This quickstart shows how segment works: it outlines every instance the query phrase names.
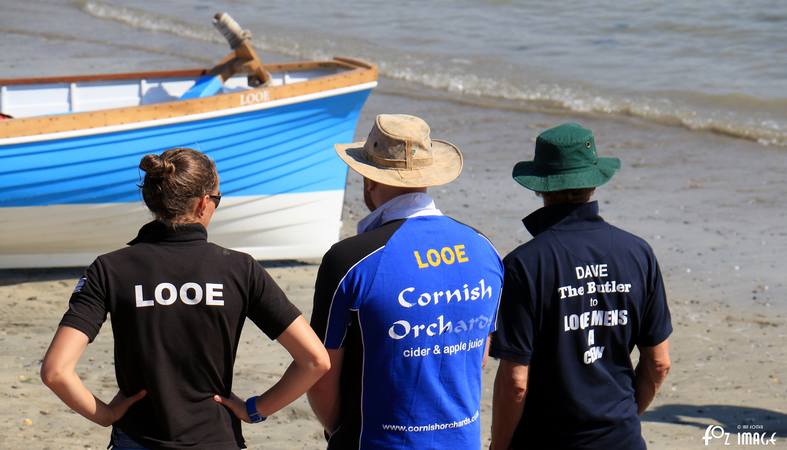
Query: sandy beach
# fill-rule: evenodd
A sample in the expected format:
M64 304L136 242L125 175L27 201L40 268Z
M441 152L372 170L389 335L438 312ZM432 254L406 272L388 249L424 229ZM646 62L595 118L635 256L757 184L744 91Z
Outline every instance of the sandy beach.
M464 106L478 115L464 113L461 121L444 112L453 106L444 99L386 95L386 80L371 98L359 123L362 134L376 112L393 111L421 114L432 124L434 137L446 137L465 150L466 168L457 183L432 191L442 211L485 231L503 254L529 238L518 220L537 207L539 200L509 179L510 165L531 155L533 139L540 129L565 120L577 120L595 130L600 153L621 156L625 167L611 183L598 191L602 213L608 220L648 239L659 257L665 277L675 330L672 336L673 370L643 420L643 433L652 449L691 449L705 447L701 439L707 425L718 424L734 434L739 426L755 426L777 434L780 448L787 448L787 366L783 265L778 258L787 251L787 238L784 230L787 190L781 182L785 153L734 139L625 120L601 120ZM0 271L0 384L4 407L0 415L1 448L104 448L109 432L70 412L38 379L39 364L81 270L69 269ZM260 426L243 427L249 447L279 449L322 448L321 432L304 398ZM275 381L288 362L286 352L247 323L237 359L235 390L242 396L258 392ZM108 323L84 356L78 372L101 399L110 399L116 389L112 358L112 338ZM308 318L318 261L263 263ZM353 234L356 221L365 214L358 175L350 174L344 212L345 235ZM497 364L494 360L486 370L482 417L485 442L488 438L492 381Z
M448 140L463 149L465 168L457 182L430 191L442 211L484 232L503 255L530 238L520 219L539 207L539 199L510 179L511 168L517 161L531 158L537 133L561 122L576 121L593 130L600 156L619 156L624 166L611 182L596 191L603 218L646 239L654 248L664 275L673 322L671 374L643 418L643 433L650 449L726 448L721 438L705 444L702 439L708 425L718 425L731 434L731 447L739 430L776 433L777 448L787 448L787 300L786 295L787 213L786 148L631 117L540 110L521 103L452 94L382 77L363 110L356 135L363 139L376 113L414 113L430 122L433 137ZM83 268L61 269L0 271L0 400L0 449L103 449L109 441L109 429L102 428L69 411L39 380L40 363ZM66 7L59 11L57 20L40 27L41 10L60 7L47 0L14 4L12 14L0 19L5 41L2 77L129 71L145 67L164 69L210 65L225 53L224 45L131 28L111 21L101 21ZM248 447L254 449L324 449L321 430L304 397L260 425L243 425ZM289 361L286 352L248 322L244 330L235 368L235 391L242 397L261 392L277 380ZM116 391L110 323L106 323L78 366L79 374L98 397L108 401ZM292 300L309 318L318 260L262 262ZM362 200L360 176L349 174L343 216L345 237L354 234L355 225L367 212ZM492 360L485 370L482 416L483 443L488 442L491 413L491 389L497 362ZM67 24L80 22L90 35L79 35ZM266 62L282 56L263 53ZM52 71L42 74L37 70L45 66Z

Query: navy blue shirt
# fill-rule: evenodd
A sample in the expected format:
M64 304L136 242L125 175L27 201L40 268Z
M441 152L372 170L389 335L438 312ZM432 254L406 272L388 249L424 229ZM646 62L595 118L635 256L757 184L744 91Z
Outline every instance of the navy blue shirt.
M329 349L345 348L341 379L342 399L340 425L329 441L329 449L407 449L480 448L480 424L481 368L487 337L493 330L503 278L501 260L487 239L472 229L445 216L425 216L396 221L336 244L325 256L318 275L312 325Z
M511 448L644 449L634 392L634 374L630 354L635 346L654 346L666 340L672 330L662 277L653 251L644 240L606 223L598 214L598 202L576 205L555 205L539 209L522 221L535 238L514 250L504 259L505 277L497 328L490 352L492 356L529 366L528 390L522 418L514 435Z

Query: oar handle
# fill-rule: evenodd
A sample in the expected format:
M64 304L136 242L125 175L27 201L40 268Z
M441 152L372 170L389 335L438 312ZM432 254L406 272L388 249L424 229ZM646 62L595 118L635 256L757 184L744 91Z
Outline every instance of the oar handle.
M251 45L251 33L247 30L243 30L238 23L227 14L227 13L217 13L214 17L213 24L225 38L234 52L211 70L210 74L221 74L223 81L232 76L239 68L241 64L247 67L247 70L254 74L256 81L252 84L255 86L262 84L269 84L271 80L271 76L265 68Z
M240 26L229 14L223 12L221 13L217 13L214 17L213 24L225 38L233 49L234 49L241 45L243 41L251 38L251 33L247 30L243 30Z

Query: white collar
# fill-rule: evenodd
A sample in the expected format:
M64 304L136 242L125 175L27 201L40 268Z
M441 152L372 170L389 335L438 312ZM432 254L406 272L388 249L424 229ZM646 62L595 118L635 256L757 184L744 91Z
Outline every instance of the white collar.
M439 216L444 215L436 206L432 198L427 194L423 192L414 192L400 195L391 199L380 206L359 222L357 228L358 234L375 229L384 224L394 220L423 216Z

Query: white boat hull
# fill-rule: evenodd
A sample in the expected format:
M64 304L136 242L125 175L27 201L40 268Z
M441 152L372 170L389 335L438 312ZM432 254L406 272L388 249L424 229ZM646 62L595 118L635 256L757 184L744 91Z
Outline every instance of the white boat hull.
M333 143L352 141L361 107L376 83L376 69L363 63L339 59L334 61L298 63L275 66L271 85L253 90L232 78L225 85L225 92L199 99L177 100L177 94L189 85L182 81L189 72L128 74L73 79L6 80L1 99L5 108L11 105L19 118L0 122L0 268L85 266L99 255L121 247L135 236L140 226L152 218L141 200L139 162L143 155L177 147L190 147L202 151L216 162L223 198L209 230L209 240L223 246L248 253L258 259L317 259L338 239L347 167L333 151ZM105 97L127 102L108 110ZM51 104L52 98L66 98L70 101Z
M24 267L28 268L86 266L99 255L119 248L136 236L136 231L153 217L141 201L135 204L112 203L102 204L60 205L7 208L0 223L0 236L4 237L4 254L0 255L0 269ZM344 191L323 191L308 193L280 194L272 196L245 196L224 198L208 230L209 240L219 245L248 253L258 259L320 258L336 240L341 227L341 211Z

